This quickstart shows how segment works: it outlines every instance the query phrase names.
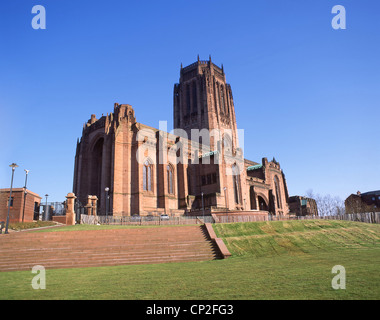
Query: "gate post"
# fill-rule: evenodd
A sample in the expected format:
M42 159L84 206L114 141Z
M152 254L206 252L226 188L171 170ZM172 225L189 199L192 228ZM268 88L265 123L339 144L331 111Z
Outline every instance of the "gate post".
M87 215L91 216L92 214L93 216L92 201L92 197L90 194L87 199L87 205L85 206L87 209Z
M74 202L76 198L76 197L74 193L68 193L66 197L67 198L66 221L66 225L75 225L75 219Z
M97 216L97 203L98 199L96 195L93 195L91 198L91 203L93 211L92 214L95 216Z

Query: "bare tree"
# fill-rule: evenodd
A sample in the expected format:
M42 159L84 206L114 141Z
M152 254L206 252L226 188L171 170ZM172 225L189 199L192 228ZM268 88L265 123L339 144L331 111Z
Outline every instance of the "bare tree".
M332 197L332 196L328 194L323 196L319 194L314 194L313 190L311 189L310 189L306 191L306 197L314 199L316 201L318 209L319 216L341 215L345 213L345 208L344 203L338 196Z

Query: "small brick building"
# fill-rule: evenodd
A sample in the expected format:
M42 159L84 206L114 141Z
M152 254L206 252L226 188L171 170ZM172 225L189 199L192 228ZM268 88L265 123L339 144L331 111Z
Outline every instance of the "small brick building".
M10 209L9 222L22 222L23 214L24 210L24 222L31 222L38 219L39 209L40 203L42 198L37 194L31 191L24 188L13 188L12 191L11 205ZM7 217L8 209L8 204L10 192L9 188L4 189L0 189L0 221L6 221ZM24 197L25 199L25 209L24 206Z
M296 216L317 215L318 215L318 211L317 204L315 200L311 198L299 196L292 196L290 197L289 198L289 209L291 214L295 214Z
M359 191L355 194L351 194L345 201L345 210L347 214L357 213L374 212L380 212L380 190L376 190L378 191L373 191L362 193Z

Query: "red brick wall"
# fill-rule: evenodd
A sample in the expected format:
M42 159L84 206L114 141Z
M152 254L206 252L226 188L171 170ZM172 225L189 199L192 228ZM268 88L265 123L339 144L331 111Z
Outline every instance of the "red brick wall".
M12 190L13 205L10 209L10 222L21 222L22 218L24 202L24 188L17 188ZM28 190L26 197L25 205L24 218L24 222L29 222L33 221L34 212L34 208L35 202L40 203L41 198L34 193ZM0 221L6 221L7 217L8 209L9 189L0 189Z

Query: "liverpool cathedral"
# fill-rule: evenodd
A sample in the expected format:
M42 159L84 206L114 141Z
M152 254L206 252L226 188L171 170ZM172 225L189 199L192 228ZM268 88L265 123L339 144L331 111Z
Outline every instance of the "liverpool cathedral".
M289 213L289 200L285 176L277 161L263 158L260 163L243 158L243 148L239 144L239 131L237 127L234 104L231 86L227 83L223 66L217 66L211 60L203 61L198 58L196 62L184 68L181 64L179 83L174 85L173 100L173 129L170 133L165 130L152 128L137 121L138 114L131 105L114 103L114 111L98 119L93 115L84 125L81 139L77 143L74 174L73 190L81 204L85 204L89 195L96 196L98 200L98 214L105 214L106 210L115 216L146 215L159 215L164 213L171 216L208 214L222 212L253 214L261 212L285 215Z

